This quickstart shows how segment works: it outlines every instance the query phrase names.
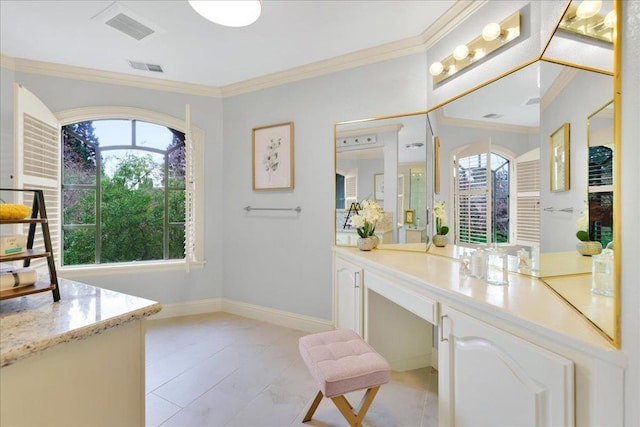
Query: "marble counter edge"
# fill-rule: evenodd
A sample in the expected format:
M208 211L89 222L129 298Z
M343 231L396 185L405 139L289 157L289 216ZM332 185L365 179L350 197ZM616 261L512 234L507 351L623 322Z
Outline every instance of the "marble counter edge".
M378 252L383 253L387 251L380 251L363 252L353 248L333 246L333 252L342 255L367 267L371 267L392 276L408 282L425 290L439 296L490 316L498 318L504 322L512 322L518 326L527 330L532 333L561 345L566 345L570 343L575 348L603 359L622 367L626 366L627 362L622 353L608 342L596 332L594 327L578 314L574 313L584 324L584 329L590 331L590 335L597 335L596 342L567 334L535 320L496 306L486 302L427 281L394 266L385 265L372 258L369 254ZM457 265L458 261L432 254L407 252L411 256L418 256L435 257L443 261L438 261ZM538 282L543 286L547 286L539 278L529 277L526 279ZM398 251L388 251L397 255ZM566 310L572 310L568 305ZM553 294L554 298L560 298Z
M143 319L159 312L163 308L159 302L149 306L107 319L45 339L39 340L18 346L1 353L0 360L0 368L4 368L20 360L41 352L56 345L68 342L82 340L91 336L100 334L108 330L125 324L134 321Z
M11 340L4 338L3 347L0 351L0 368L7 367L20 360L42 352L59 344L74 341L79 341L131 322L144 319L162 310L162 305L158 302L112 291L108 292L138 299L141 306L124 310L109 317L91 323L66 330L32 338L25 335L25 331L19 331L16 338ZM18 316L27 314L33 310L28 309L20 312L4 312L4 316ZM101 289L93 286L62 279L62 283L72 283L90 288ZM34 298L33 295L20 298ZM50 294L40 294L50 298ZM5 330L3 333L12 333ZM52 301L51 304L59 304ZM0 320L5 320L5 317Z

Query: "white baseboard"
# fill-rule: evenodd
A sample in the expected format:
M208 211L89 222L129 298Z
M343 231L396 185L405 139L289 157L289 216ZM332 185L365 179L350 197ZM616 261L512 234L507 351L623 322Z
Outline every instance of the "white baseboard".
M221 311L241 316L311 333L326 331L334 329L331 321L256 305L252 304L219 298L180 303L164 304L162 310L158 313L150 317L149 320L154 320L193 315L219 312Z
M334 329L331 321L303 315L246 303L224 299L222 305L222 311L278 325L311 333L321 332Z
M166 304L162 304L162 310L148 319L153 320L184 316L211 313L222 311L222 298L215 298L213 299L209 299L196 301Z

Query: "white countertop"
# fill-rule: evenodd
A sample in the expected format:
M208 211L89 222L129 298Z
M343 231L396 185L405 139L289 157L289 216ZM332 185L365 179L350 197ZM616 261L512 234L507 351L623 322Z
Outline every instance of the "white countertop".
M8 366L16 361L64 342L79 340L129 322L147 317L160 311L162 306L157 302L64 279L59 279L61 300L54 303L50 292L36 294L0 301L0 367Z
M471 277L463 278L459 275L459 261L449 258L425 253L375 250L366 252L344 247L335 247L334 251L361 264L366 268L370 267L419 286L442 302L454 302L469 306L521 328L528 329L558 342L571 341L576 347L624 365L625 361L618 350L605 339L588 321L538 278L510 273L508 286L495 286Z

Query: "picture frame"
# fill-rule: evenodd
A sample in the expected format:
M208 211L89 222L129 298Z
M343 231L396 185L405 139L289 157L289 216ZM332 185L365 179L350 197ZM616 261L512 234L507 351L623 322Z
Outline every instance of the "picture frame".
M565 123L550 135L549 149L550 169L550 192L557 192L568 191L570 188L570 123Z
M384 200L384 174L374 174L374 196L375 200L380 201Z
M413 209L406 209L408 210L404 210L404 223L407 224L414 224L415 220L415 210Z
M269 190L290 190L294 188L294 122L288 122L277 124L252 128L252 185L254 191Z

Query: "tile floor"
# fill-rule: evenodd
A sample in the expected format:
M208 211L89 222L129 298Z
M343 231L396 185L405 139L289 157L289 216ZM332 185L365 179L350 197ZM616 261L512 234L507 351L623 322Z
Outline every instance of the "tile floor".
M298 353L298 340L304 332L225 313L211 314L149 321L146 342L146 425L167 427L218 426L256 427L261 426L343 426L347 424L329 399L324 399L310 422L302 424L301 419L318 389ZM391 383L382 386L367 415L363 426L374 427L391 427L396 426L419 427L437 426L437 374L431 367L404 372L392 372ZM364 392L355 392L346 396L353 405L358 404Z

